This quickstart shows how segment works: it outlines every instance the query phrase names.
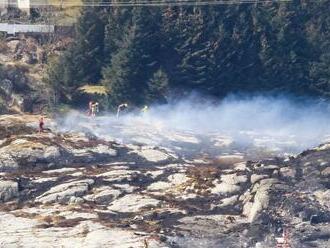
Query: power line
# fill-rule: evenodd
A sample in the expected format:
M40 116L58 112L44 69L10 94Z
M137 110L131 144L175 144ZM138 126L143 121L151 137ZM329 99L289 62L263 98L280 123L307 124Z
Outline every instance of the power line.
M71 1L63 1L65 0L54 3L51 3L43 1L38 2L33 0L30 4L30 7L55 6L80 7L86 6L93 7L126 7L157 6L197 6L220 5L227 5L252 4L275 3L286 2L290 2L293 0L207 0L203 1L197 0L198 1L188 0L179 0L181 1L169 0L162 1L160 0L155 0L145 1L147 0L127 1L127 0L115 2L110 1L108 2L100 2L90 1L80 2L69 0ZM18 2L14 3L9 3L10 6L18 6ZM8 2L0 1L0 4L4 4Z

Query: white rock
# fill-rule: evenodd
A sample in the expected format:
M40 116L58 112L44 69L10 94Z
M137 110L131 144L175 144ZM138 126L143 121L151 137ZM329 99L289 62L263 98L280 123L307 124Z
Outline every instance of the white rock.
M314 195L316 196L316 198L320 203L328 208L330 208L330 189L326 190L319 190L315 192L314 191Z
M138 150L133 152L144 158L148 161L153 162L162 162L167 160L171 157L169 155L161 151L153 149L141 149L143 150Z
M168 177L169 182L174 185L179 185L184 183L188 181L189 178L185 175L187 174L181 173L176 173L174 174L173 174L169 176Z
M211 205L211 209L220 208L222 208L235 205L238 199L238 195L236 195L226 198L220 200L222 201L218 204L213 204Z
M39 178L31 181L33 181L33 183L40 183L49 182L53 182L59 179L56 177L48 177L46 178Z
M57 169L44 171L42 172L46 174L59 173L63 173L76 171L78 169L72 168L59 168L61 169Z
M126 195L112 202L111 206L107 208L112 211L123 212L137 212L141 210L139 209L151 207L155 207L159 206L161 202L158 200L145 195L129 194L131 195Z
M268 175L264 175L252 174L250 180L252 184L254 184L259 181L263 179L268 178Z
M233 167L235 169L233 170L240 171L245 171L247 168L246 162L241 162L239 163L235 163Z
M239 192L241 189L241 187L237 185L224 183L219 183L214 185L216 186L212 188L211 189L211 193L214 194L233 194Z
M211 187L211 193L214 194L232 194L236 193L241 190L241 188L238 184L247 182L247 176L245 175L237 175L235 172L234 174L230 174L224 175L221 176L221 183L219 183L219 180L214 180L213 183L215 185L212 189Z
M254 197L254 201L248 214L248 218L250 222L253 222L262 210L267 208L269 204L269 198L268 189L266 188L260 188L256 193Z
M237 202L238 198L238 197L239 196L236 195L232 196L228 198L223 199L221 200L221 204L218 206L222 207L225 207L233 205Z
M161 191L159 190L165 191L171 188L172 186L172 184L168 182L160 181L156 182L155 182L148 186L147 189L149 191Z
M246 175L237 175L235 172L234 174L230 174L224 175L221 176L221 181L227 184L238 184L247 182L247 180L248 180Z
M249 215L250 215L253 204L254 203L249 201L245 203L243 207L243 212L241 213L245 216L249 217Z
M100 144L99 145L91 149L90 147L89 150L90 151L94 153L105 154L111 156L115 156L117 155L117 151L113 149L109 148L109 146L104 145Z
M166 191L170 190L174 191L181 185L187 182L190 179L183 173L176 173L169 176L167 177L168 181L158 181L153 183L147 187L147 190L150 191L162 191L162 193L166 193Z

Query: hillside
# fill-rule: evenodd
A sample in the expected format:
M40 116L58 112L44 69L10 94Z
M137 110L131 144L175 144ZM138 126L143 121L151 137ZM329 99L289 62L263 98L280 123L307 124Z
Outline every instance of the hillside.
M277 157L250 161L241 156L230 153L226 156L210 157L187 156L179 152L173 152L167 146L156 147L145 144L121 144L108 140L97 139L88 132L82 133L65 133L57 132L57 123L49 119L45 121L53 131L41 134L36 133L37 116L1 116L0 121L1 132L0 159L0 200L3 202L0 209L0 224L5 227L0 232L0 241L3 246L42 247L51 243L56 247L69 247L69 243L75 246L97 247L211 247L275 247L276 239L281 236L284 229L288 234L288 241L291 247L329 247L329 223L330 219L329 192L329 144L325 144L290 158ZM190 143L192 138L182 138L182 142ZM221 151L228 145L224 142Z
M48 36L38 35L20 35L16 37L4 36L0 37L0 113L6 113L11 112L13 113L28 112L40 113L44 111L50 111L54 103L54 91L51 86L44 81L48 61L54 56L59 56L66 47L71 41L71 37L60 36L50 44Z

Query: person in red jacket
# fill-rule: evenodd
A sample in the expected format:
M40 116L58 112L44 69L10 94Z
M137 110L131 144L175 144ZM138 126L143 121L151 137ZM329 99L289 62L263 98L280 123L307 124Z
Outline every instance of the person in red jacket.
M39 119L39 133L43 132L44 130L44 118L42 115Z

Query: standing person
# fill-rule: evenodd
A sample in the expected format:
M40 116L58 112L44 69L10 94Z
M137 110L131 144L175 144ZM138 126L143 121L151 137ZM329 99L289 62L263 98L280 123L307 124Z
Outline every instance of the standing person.
M95 113L98 113L99 111L99 103L97 101L95 104Z
M92 114L92 109L93 103L94 102L90 101L88 107L88 116L91 116Z
M91 107L91 116L94 117L95 117L96 113L96 103L93 103Z
M44 118L42 115L39 119L39 133L43 132L44 130Z
M122 103L124 104L120 104L117 109L117 118L119 118L120 112L121 112L128 107L128 104L126 103Z
M149 108L146 104L141 110L142 113L144 113L148 112Z

